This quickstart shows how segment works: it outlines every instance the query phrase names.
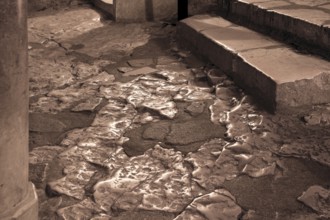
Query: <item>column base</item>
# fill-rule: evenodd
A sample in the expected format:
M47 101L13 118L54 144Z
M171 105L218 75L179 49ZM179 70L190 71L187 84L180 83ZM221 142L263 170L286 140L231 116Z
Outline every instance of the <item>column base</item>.
M12 210L7 210L9 211L3 214L0 214L0 219L3 220L37 220L38 218L38 199L36 194L34 184L30 183L26 197Z

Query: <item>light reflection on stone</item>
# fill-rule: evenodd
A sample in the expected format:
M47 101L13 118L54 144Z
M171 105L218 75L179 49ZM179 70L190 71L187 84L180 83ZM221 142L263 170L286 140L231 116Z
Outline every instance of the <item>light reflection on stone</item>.
M96 169L91 166L87 163L83 162L79 162L71 165L66 166L63 172L67 175L66 176L58 180L54 181L48 183L48 185L51 190L56 192L60 194L64 194L75 198L81 200L85 197L85 192L84 188L96 171Z
M174 98L174 100L191 101L196 101L213 99L213 96L209 91L202 88L190 85L189 85L182 87L178 93Z
M94 187L95 191L94 196L95 200L103 209L108 211L114 206L126 210L132 210L137 207L148 210L161 210L171 212L180 212L188 201L192 199L191 190L191 185L188 170L183 165L183 157L180 152L163 148L158 146L147 151L143 155L131 158L120 168L112 175L107 178L103 181L98 182Z
M65 220L74 220L72 219L79 220L88 219L92 218L95 214L100 213L102 210L90 199L86 199L82 201L81 202L74 205L59 209L57 212L60 217ZM102 216L101 214L100 218Z
M227 190L221 189L214 190L215 191L197 198L186 208L186 210L173 220L208 220L229 219L238 219L242 211L242 209L237 205L234 197Z
M235 167L236 160L232 158L227 156L224 148L228 143L220 139L216 139L202 145L198 151L194 153L189 153L186 158L186 160L193 165L194 169L192 173L193 180L197 182L201 186L206 189L214 189L217 187L221 186L226 179L230 179L238 173L236 166Z

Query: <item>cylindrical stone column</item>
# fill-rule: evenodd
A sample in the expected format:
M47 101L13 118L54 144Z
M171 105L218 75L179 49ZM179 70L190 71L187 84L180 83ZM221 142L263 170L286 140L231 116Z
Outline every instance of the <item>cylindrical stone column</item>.
M27 220L37 220L37 197L33 185L28 180L28 90L27 57L27 0L0 0L0 220L12 219Z

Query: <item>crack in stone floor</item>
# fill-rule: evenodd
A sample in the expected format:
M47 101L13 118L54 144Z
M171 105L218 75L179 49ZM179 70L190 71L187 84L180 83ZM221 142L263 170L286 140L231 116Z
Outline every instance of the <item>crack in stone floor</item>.
M88 7L80 7L55 14L29 17L30 99L30 132L43 140L30 143L30 178L37 188L40 206L40 219L88 219L95 220L118 219L173 219L177 220L250 219L330 219L330 167L330 105L315 106L311 112L271 115L260 109L253 99L240 90L231 80L212 65L197 58L188 51L178 49L175 40L175 26L168 23L122 24L104 20L100 14Z

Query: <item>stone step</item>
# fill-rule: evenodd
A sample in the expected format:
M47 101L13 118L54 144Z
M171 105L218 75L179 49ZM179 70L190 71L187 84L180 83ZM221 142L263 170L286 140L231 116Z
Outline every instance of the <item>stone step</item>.
M215 17L208 15L198 15L183 20L178 23L177 35L179 44L188 48L207 58L221 69L232 78L235 82L249 93L256 97L269 109L273 111L290 107L309 106L315 104L330 103L330 62L316 56L303 54L299 53L283 43L274 40L268 37L241 26L236 25L220 17Z
M303 47L311 52L320 54L330 60L330 0L223 0L219 2L221 11L223 16L242 25L252 27L257 30L261 30L266 33L270 33L282 38L299 47Z

